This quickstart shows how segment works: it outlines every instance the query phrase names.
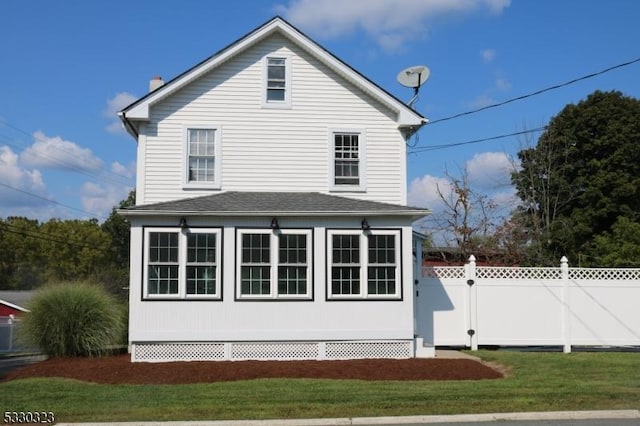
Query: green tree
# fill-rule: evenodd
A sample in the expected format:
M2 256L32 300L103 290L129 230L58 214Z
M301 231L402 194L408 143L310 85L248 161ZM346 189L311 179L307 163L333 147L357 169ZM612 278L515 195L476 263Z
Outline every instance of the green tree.
M116 211L119 209L130 207L135 205L135 190L131 190L126 199L121 201L118 206L113 208L110 215L101 226L102 230L110 237L110 244L108 250L108 254L109 266L101 270L96 278L109 292L117 296L121 299L126 299L128 293L126 290L129 284L130 231L130 223L121 215Z
M108 264L107 256L110 239L109 235L103 231L96 220L69 220L63 221L56 219L51 219L40 227L42 239L41 243L42 251L46 265L45 277L47 282L66 281L83 279L94 275Z
M38 287L41 283L45 265L42 258L41 241L38 237L40 225L38 221L22 217L9 217L5 220L0 219L0 289L9 290L28 290Z
M640 211L640 115L640 101L616 91L608 92L596 91L577 104L567 105L558 115L554 117L534 148L523 149L518 153L521 169L513 174L512 180L522 201L522 206L517 214L530 231L531 246L537 248L543 259L555 264L560 256L565 255L574 263L581 254L589 252L596 236L609 232L619 217L626 217L634 221ZM592 264L599 263L593 258Z
M595 236L593 247L586 258L599 260L599 263L612 267L640 267L640 223L634 222L622 215L612 226L611 231Z

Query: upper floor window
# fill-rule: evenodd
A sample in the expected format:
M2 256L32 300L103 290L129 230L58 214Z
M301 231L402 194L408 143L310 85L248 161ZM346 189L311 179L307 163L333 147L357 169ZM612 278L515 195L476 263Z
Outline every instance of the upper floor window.
M265 57L265 87L263 101L263 106L268 107L290 107L290 101L291 83L290 61L289 57Z
M329 299L401 299L400 258L400 230L373 230L365 232L358 230L328 230L327 235L328 252L327 271L328 277L327 294Z
M145 246L144 297L149 299L156 298L210 298L219 299L221 295L221 229L194 229L187 232L174 228L146 228L145 233Z
M275 233L271 230L245 229L238 230L237 247L237 252L238 299L311 299L312 261L312 255L311 230L279 230Z
M365 189L364 180L364 139L361 132L343 131L335 131L331 133L331 141L330 148L332 155L331 166L331 189L334 190L356 191Z
M214 127L189 127L184 130L185 146L185 186L196 188L211 188L220 186L220 132L218 128Z

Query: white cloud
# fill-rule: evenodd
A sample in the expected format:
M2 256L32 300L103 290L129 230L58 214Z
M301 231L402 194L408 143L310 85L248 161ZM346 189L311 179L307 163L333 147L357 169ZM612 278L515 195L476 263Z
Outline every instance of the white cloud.
M466 162L466 169L469 182L471 186L488 190L493 190L510 185L510 174L513 169L513 165L508 155L502 152L484 152L482 153L476 153L471 159Z
M131 187L110 185L100 185L90 182L85 182L81 188L81 197L83 209L87 211L103 217L108 217L113 207L117 206L121 201L127 197L132 188Z
M487 93L483 93L470 101L466 102L466 104L469 108L476 109L485 107L496 103L496 100Z
M484 49L480 51L481 59L482 57L483 62L487 63L491 62L495 59L496 55L496 51L493 49Z
M498 90L503 91L507 91L511 89L511 84L504 78L497 78L495 82L495 86Z
M116 174L124 177L131 178L136 174L136 162L131 162L127 165L123 165L117 161L112 163L111 167L111 171Z
M362 29L384 49L390 51L400 48L405 42L425 36L432 22L447 15L460 15L484 9L494 14L500 14L506 8L510 6L511 0L404 0L400 2L395 0L292 0L288 4L276 6L277 11L293 23L305 30L330 38L335 38Z
M30 193L40 197L47 198L46 190L41 173L37 170L29 170L19 165L19 157L7 145L0 147L0 182L8 186L0 186L0 204L4 213L4 207L28 207L46 204L46 202L40 198L34 197L27 194Z
M108 132L116 134L119 133L125 133L125 131L120 120L117 115L118 112L135 101L138 97L126 92L119 92L114 97L107 100L107 104L103 112L104 116L110 119L110 123L105 127Z
M430 175L425 175L415 179L410 183L407 198L408 196L408 203L410 206L430 208L433 211L437 210L442 203L440 196L438 193L438 188L444 194L448 194L451 190L451 185L448 179L442 177L438 177Z
M81 147L73 142L64 140L60 136L52 137L48 137L43 133L39 131L34 133L35 142L20 154L20 161L24 166L31 167L43 167L55 169L70 170L83 170L92 171L99 170L102 166L102 162L99 158L95 157L90 149Z

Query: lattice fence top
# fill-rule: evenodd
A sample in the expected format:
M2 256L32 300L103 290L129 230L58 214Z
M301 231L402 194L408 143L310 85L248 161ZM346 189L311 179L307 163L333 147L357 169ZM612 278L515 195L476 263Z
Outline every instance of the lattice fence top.
M476 267L476 275L477 279L513 279L530 280L553 279L562 279L561 268L555 268L523 267Z
M454 266L450 267L444 266L429 266L427 267L423 267L423 278L429 278L452 279L465 279L465 266Z
M640 269L636 268L616 268L618 269L610 268L569 268L569 279L576 280L630 280L640 280Z

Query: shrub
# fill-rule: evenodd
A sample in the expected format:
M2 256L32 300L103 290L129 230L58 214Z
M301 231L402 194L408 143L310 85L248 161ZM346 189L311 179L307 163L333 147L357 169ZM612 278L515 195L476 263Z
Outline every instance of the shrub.
M123 325L122 310L113 297L97 286L82 282L48 285L37 292L29 306L30 311L23 316L21 331L26 339L37 346L45 353L50 356L101 356L111 351L120 338Z

